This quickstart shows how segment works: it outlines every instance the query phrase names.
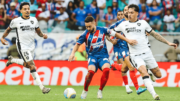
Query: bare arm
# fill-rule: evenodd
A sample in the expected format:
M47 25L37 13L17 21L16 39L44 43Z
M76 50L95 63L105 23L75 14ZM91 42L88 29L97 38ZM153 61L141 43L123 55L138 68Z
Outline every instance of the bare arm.
M39 35L37 36L43 37L43 34L41 30L39 29L41 28L36 28L38 29L35 29L37 34Z
M177 48L177 45L168 41L159 34L157 33L153 30L150 32L150 36L151 35L156 39L161 42L162 42L171 46L175 46L173 47Z
M106 35L106 39L112 43L113 45L117 44L117 39L110 39L110 36Z
M11 29L9 26L5 31L1 39L2 44L7 45L7 43L5 42L7 42L4 38L10 33Z
M78 21L75 19L75 14L72 14L71 17L72 20L76 22Z
M72 61L74 58L75 52L77 51L80 46L79 44L76 44L73 49L71 54L68 60L68 61Z
M116 33L115 36L116 38L121 39L125 41L131 45L132 45L132 46L137 44L137 41L135 40L130 40L125 37L122 35L118 33Z

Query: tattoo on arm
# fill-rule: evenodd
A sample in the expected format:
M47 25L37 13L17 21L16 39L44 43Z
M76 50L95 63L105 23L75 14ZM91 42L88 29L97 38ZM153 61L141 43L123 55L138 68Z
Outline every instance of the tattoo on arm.
M36 30L37 34L41 37L43 37L43 33L41 32L40 28L37 28Z
M168 44L168 42L164 37L163 38L160 34L156 33L153 29L150 33L153 37L159 41L164 43L167 44Z
M11 29L11 28L8 27L5 31L2 37L3 38L4 38L10 33Z

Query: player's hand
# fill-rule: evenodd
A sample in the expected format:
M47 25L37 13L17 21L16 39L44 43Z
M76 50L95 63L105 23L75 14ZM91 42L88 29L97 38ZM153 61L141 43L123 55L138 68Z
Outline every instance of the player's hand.
M8 45L7 41L3 38L1 38L1 41L3 45Z
M177 47L177 44L173 43L168 43L169 46L173 46L176 50Z
M129 40L128 43L133 46L137 44L138 42L135 40Z
M46 39L48 38L47 34L43 34L43 38Z
M68 60L68 61L72 62L70 61L73 61L74 57L74 54L71 54Z

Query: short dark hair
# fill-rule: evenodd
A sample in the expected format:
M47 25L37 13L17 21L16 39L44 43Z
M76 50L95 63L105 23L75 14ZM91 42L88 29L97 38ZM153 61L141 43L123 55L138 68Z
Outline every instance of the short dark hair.
M112 6L108 6L107 9L110 8L112 9Z
M95 21L93 20L95 19L91 16L87 16L85 20L86 23L91 22Z
M121 10L120 10L117 12L125 12Z
M24 2L20 4L20 11L24 5L29 5L29 6L31 5L27 2Z
M139 7L136 5L134 4L132 4L128 6L128 10L130 8L134 8L134 11L139 12Z

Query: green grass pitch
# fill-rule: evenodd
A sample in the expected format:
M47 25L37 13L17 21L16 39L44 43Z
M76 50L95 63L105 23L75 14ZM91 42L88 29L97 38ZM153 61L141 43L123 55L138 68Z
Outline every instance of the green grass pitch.
M14 86L0 85L0 101L82 101L106 101L154 101L152 97L148 91L145 92L140 95L137 95L134 87L130 87L133 91L134 92L130 94L126 94L125 89L125 87L113 86L107 86L104 88L103 95L103 99L97 99L97 92L99 87L97 86L90 86L89 89L88 95L86 99L80 99L80 96L83 89L83 86L45 86L51 88L51 90L49 94L42 94L42 93L38 86ZM169 87L155 87L156 92L160 95L160 97L161 101L180 101L180 88ZM69 87L73 88L76 90L77 94L75 99L66 99L63 95L64 90Z

